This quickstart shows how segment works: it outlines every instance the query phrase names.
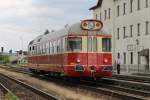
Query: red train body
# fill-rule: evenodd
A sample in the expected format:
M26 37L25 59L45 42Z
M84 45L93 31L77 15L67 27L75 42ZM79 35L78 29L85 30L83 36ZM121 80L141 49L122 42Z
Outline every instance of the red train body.
M29 47L28 65L30 70L38 72L42 72L46 74L55 74L63 76L72 77L87 77L85 78L93 77L97 78L108 77L112 76L112 63L111 42L111 35L105 34L103 34L101 30L102 26L102 22L101 22L97 20L85 20L80 23L75 24L62 30L42 35L30 42Z

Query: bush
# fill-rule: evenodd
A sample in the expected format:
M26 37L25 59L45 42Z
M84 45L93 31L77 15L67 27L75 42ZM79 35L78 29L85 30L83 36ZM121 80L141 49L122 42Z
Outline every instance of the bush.
M10 62L9 57L10 56L4 55L0 55L0 63L5 64L9 63Z

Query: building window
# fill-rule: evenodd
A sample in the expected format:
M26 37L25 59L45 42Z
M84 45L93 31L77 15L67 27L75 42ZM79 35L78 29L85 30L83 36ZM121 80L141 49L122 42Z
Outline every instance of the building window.
M111 9L109 7L109 20L111 16Z
M102 16L100 12L100 21L102 18Z
M149 34L149 21L147 21L145 22L146 26L146 34Z
M120 56L120 53L117 53L117 57L119 60Z
M147 0L145 0L145 7L149 7L149 1Z
M137 7L138 5L137 10L140 10L140 0L137 0L138 3L136 4L138 4Z
M123 4L124 9L123 14L124 16L126 13L126 3Z
M138 23L137 26L137 36L140 36L140 23Z
M141 64L140 57L140 52L138 52L138 64Z
M105 21L107 17L107 10L104 10L105 16Z
M133 37L133 25L130 25L130 37Z
M119 36L120 29L118 27L117 30L117 39L119 40L120 37Z
M95 19L97 19L97 13L95 16Z
M131 52L130 55L131 58L130 61L131 59L130 63L133 64L133 52Z
M125 52L123 53L124 57L124 64L126 64L126 53Z
M130 0L130 13L134 12L133 11L133 0Z
M118 4L117 9L117 16L121 15L120 14L120 6Z
M126 36L126 27L123 27L124 35L123 39L124 38L125 40Z

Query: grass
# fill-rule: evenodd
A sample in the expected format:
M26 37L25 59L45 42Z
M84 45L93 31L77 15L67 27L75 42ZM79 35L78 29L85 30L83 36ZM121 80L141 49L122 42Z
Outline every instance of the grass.
M17 96L16 96L11 92L9 92L5 94L5 99L3 100L19 100Z

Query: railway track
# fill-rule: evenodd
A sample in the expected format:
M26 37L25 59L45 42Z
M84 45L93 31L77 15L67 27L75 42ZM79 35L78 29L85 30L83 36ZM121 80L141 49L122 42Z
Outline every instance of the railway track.
M103 84L102 81L104 82L103 80L100 82L94 82L88 81L84 81L84 85L86 83L93 84L91 88L91 85L86 87L89 88L90 86L90 89L95 91L96 90L97 92L101 92L107 95L108 95L112 94L111 95L116 97L123 98L123 100L148 100L149 96L150 98L150 93L149 91L139 90L134 88L128 87L126 87L119 85L112 83L114 84Z
M2 84L0 82L0 100L7 100L5 99L10 100L10 98L13 100L18 100L18 97L13 94L9 89Z
M142 76L146 76L150 77L150 73L146 72L147 73L135 73L132 75Z
M148 83L141 83L141 81L136 82L132 80L131 81L132 77L130 80L125 80L121 79L117 78L119 79L112 77L114 78L105 78L97 82L88 81L82 80L78 85L77 83L75 84L73 83L63 82L63 85L66 84L69 86L70 84L70 86L74 86L79 87L83 89L87 89L87 90L103 94L110 96L115 97L122 99L123 97L123 100L146 100L150 99L150 91L149 93L150 88L150 84ZM21 74L23 72L26 74L30 73L29 72L23 69L24 70L20 69L16 71L19 72L20 70ZM53 80L51 81L56 81L58 83L61 81L58 79L51 79L47 78L49 79L45 79L49 81Z
M15 79L11 77L1 74L0 75L0 83L4 85L3 86L7 87L7 88L15 94L18 98L18 99L25 100L58 100L58 98L41 90L34 87L30 85L20 81L20 80Z
M113 79L118 79L122 80L133 81L145 83L150 83L150 75L149 77L146 73L146 76L142 76L145 74L141 75L120 75L114 74L112 78Z

